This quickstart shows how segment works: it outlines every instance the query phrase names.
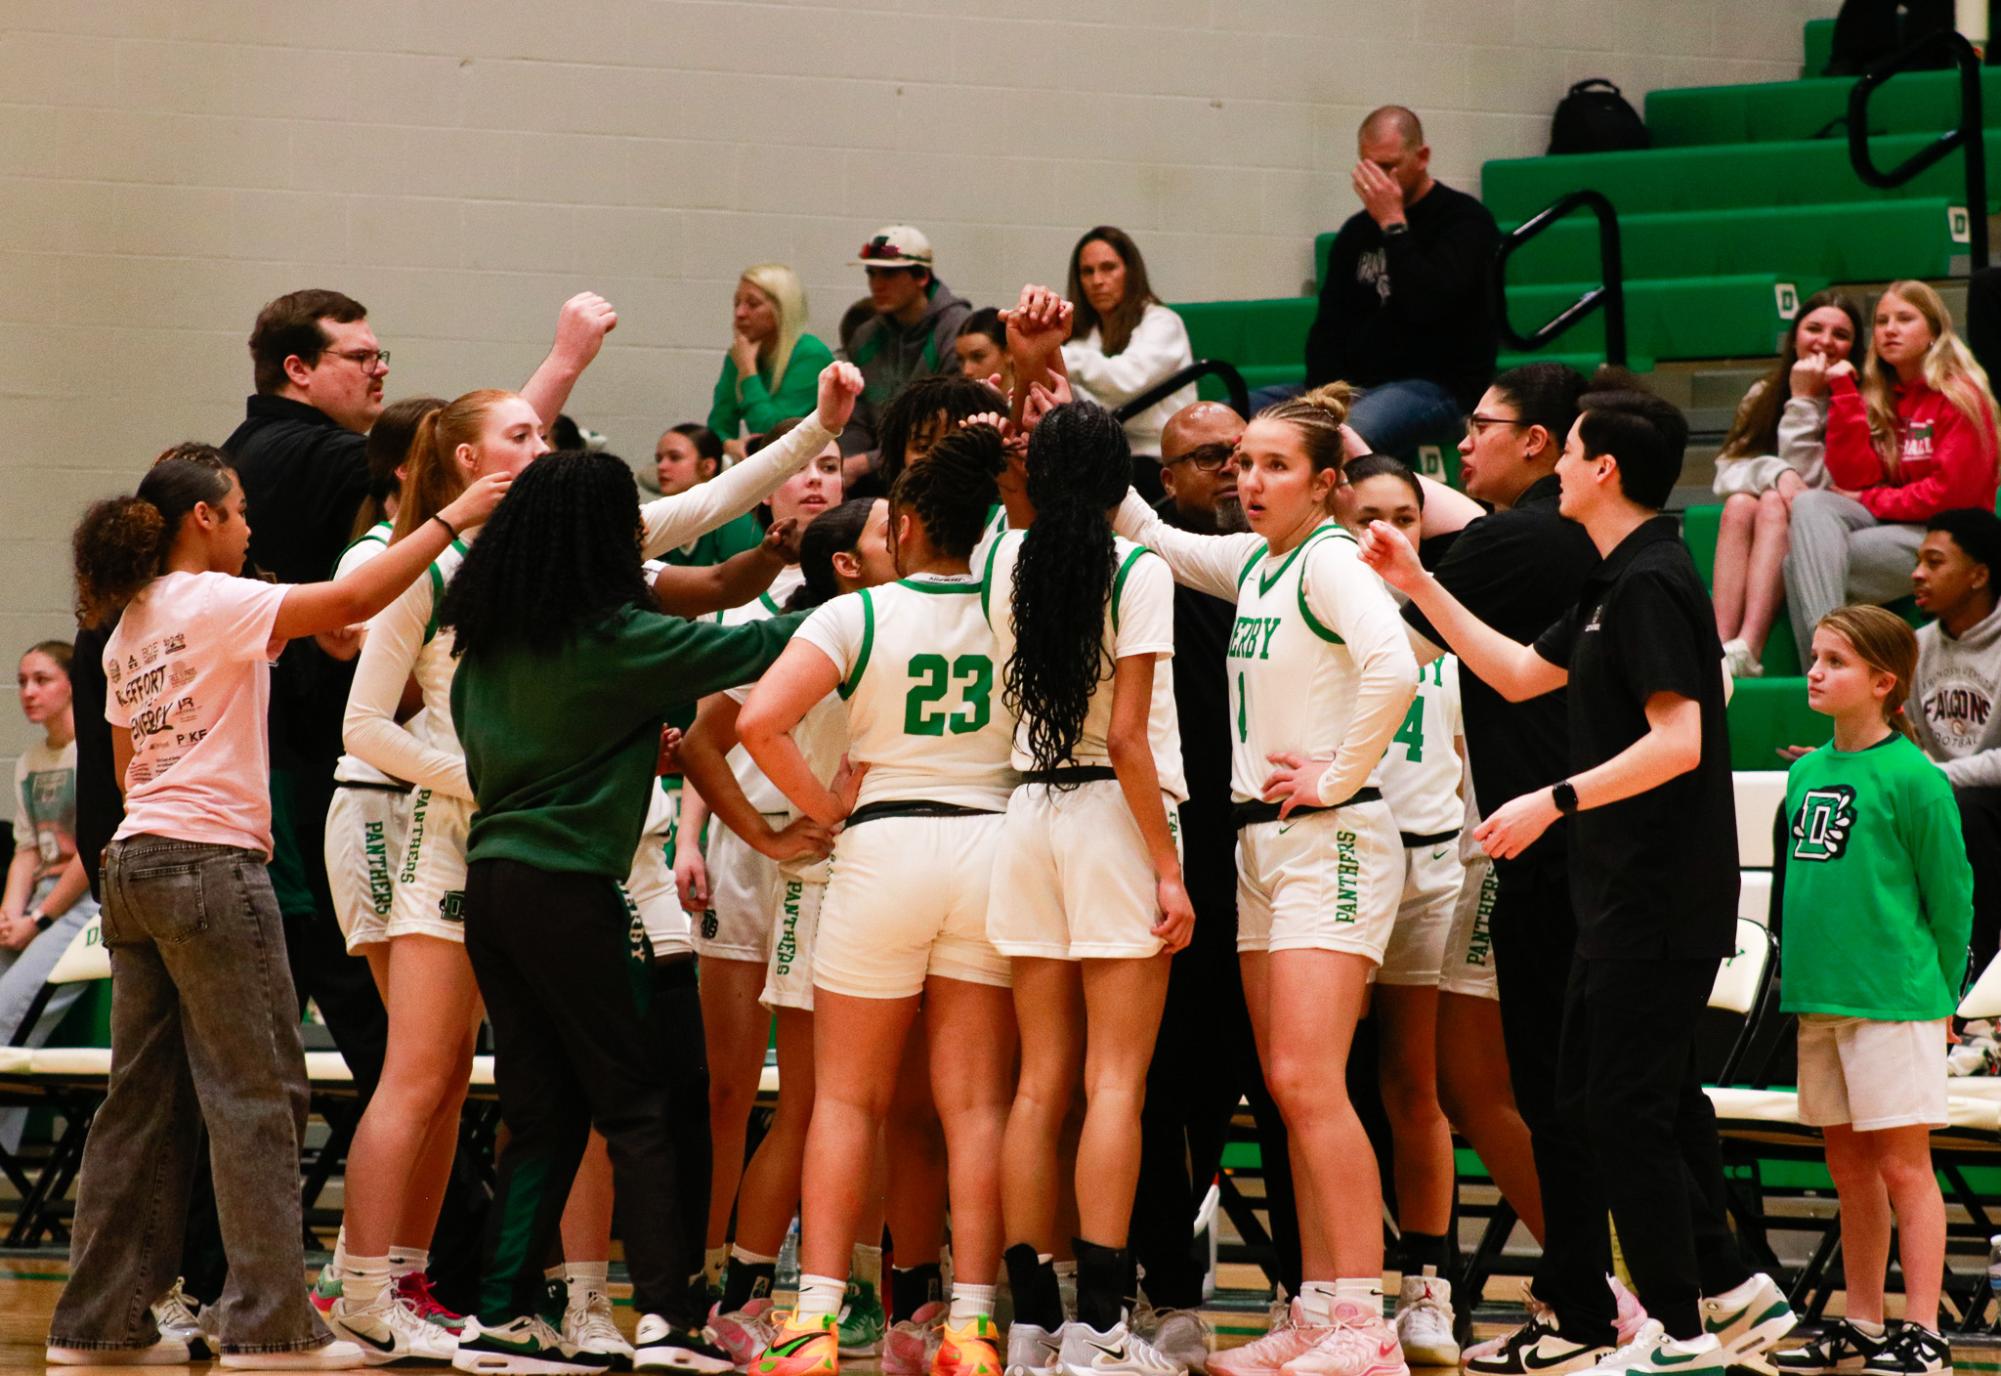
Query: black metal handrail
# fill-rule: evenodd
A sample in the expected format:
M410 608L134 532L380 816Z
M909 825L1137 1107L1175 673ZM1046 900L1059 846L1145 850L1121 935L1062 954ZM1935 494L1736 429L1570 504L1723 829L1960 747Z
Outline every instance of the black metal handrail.
M1958 149L1964 151L1964 186L1969 227L1971 268L1977 271L1990 265L1980 57L1965 37L1950 29L1935 30L1864 72L1850 91L1847 118L1850 162L1857 176L1867 185L1887 189L1902 185ZM1898 73L1937 56L1934 50L1943 47L1959 72L1960 104L1959 125L1886 172L1873 165L1866 113L1871 95Z
M1623 367L1627 360L1621 240L1617 212L1608 198L1598 191L1584 189L1567 194L1503 236L1494 257L1492 289L1500 336L1512 347L1521 350L1539 350L1596 310L1605 311L1605 354L1608 362ZM1538 235L1580 208L1589 209L1597 219L1601 281L1527 336L1514 330L1507 307L1506 266L1513 253Z
M1249 390L1241 372L1227 361L1215 359L1201 359L1183 368L1114 409L1113 416L1122 423L1167 399L1179 390L1204 376L1214 375L1221 378L1239 415L1246 416L1249 406Z

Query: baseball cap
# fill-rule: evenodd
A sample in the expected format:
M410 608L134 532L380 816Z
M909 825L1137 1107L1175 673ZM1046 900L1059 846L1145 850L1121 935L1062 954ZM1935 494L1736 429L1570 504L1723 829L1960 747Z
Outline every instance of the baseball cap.
M930 268L933 264L933 249L928 239L920 230L908 225L895 224L881 228L862 246L856 259L851 261L852 266L893 268L898 267L919 267Z

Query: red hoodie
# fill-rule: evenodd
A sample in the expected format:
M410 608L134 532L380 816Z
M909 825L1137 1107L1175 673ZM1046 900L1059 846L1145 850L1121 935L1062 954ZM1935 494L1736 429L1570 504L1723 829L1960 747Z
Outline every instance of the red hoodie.
M1889 482L1869 428L1865 404L1853 376L1845 373L1830 380L1830 406L1826 430L1825 459L1830 474L1838 487L1855 492L1860 503L1882 522L1922 522L1941 511L1971 506L1993 511L1997 494L1995 435L1991 420L1983 437L1949 399L1918 380L1895 387L1901 473L1898 482Z

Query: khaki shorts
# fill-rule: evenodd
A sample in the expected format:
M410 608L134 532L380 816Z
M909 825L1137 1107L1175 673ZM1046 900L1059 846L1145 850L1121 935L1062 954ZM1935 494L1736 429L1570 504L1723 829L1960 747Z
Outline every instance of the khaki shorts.
M997 813L942 817L908 816L881 817L842 831L836 841L831 875L815 936L812 978L817 989L859 998L902 998L920 994L929 975L1001 987L1010 985L1009 960L992 945L986 932L989 895L1004 817Z
M1890 1022L1851 1017L1805 1014L1798 1021L1798 1119L1803 1125L1818 1126L1846 1124L1859 1132L1918 1125L1947 1126L1946 1020Z
M1466 870L1459 857L1456 835L1442 843L1405 847L1404 886L1391 935L1376 976L1377 982L1392 985L1432 986L1438 984Z
M713 816L709 824L706 863L710 887L710 907L695 927L694 949L704 958L766 963L771 950L778 891L777 863L756 850ZM765 814L773 826L782 826L788 818L782 814Z
M384 933L389 939L416 934L459 943L464 941L463 901L467 869L465 850L472 802L420 788L412 795L408 830L398 873L392 910Z
M1317 949L1354 953L1380 964L1394 927L1404 885L1404 849L1387 804L1379 800L1245 826L1238 831L1238 951Z
M1492 861L1482 853L1464 862L1463 879L1442 955L1439 983L1442 992L1492 1000L1499 998L1491 922L1498 891L1498 881Z
M996 860L986 930L995 947L1007 956L1050 959L1145 958L1158 954L1164 943L1151 932L1160 919L1156 879L1138 824L1117 780L1092 780L1066 792L1042 783L1021 785L1010 797ZM1177 804L1163 794L1162 805L1178 851L1180 844Z
M364 946L386 942L398 870L406 840L413 799L410 789L342 785L337 788L327 814L324 837L324 858L337 921L351 955Z

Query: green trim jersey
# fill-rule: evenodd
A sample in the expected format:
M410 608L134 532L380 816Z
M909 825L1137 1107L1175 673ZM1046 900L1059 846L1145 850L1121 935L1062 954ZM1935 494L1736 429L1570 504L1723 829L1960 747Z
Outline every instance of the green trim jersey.
M728 626L752 624L778 614L793 591L803 583L803 574L796 565L789 565L780 571L770 587L751 602L715 613L712 619L718 624ZM770 814L784 813L790 807L783 793L765 776L741 745L737 745L727 754L727 761L748 801L760 812Z
M920 800L1002 811L1018 778L1010 762L1013 723L1002 705L995 641L981 608L982 583L971 576L920 575L832 599L809 615L796 637L827 655L840 674L839 697L847 704L851 762L869 765L857 802Z
M1180 584L1235 602L1238 611L1226 655L1232 731L1232 795L1238 802L1260 799L1274 753L1291 752L1334 763L1319 787L1327 804L1337 805L1366 785L1380 785L1381 757L1412 701L1418 671L1396 606L1383 582L1361 562L1355 540L1332 522L1316 527L1302 542L1282 555L1272 554L1263 537L1251 533L1213 536L1181 531L1166 522L1135 493L1129 493L1116 518L1118 530L1162 555Z
M1965 975L1972 922L1972 878L1953 789L1943 772L1903 735L1895 733L1862 752L1842 752L1827 744L1792 763L1787 782L1783 863L1782 1008L1788 1012L1853 1016L1884 1021L1931 1021L1953 1013Z
M1400 831L1414 835L1437 835L1459 830L1466 811L1460 792L1462 762L1454 741L1463 734L1459 682L1459 663L1455 656L1445 655L1419 667L1417 692L1385 751L1380 784Z
M394 524L385 520L372 526L345 548L337 560L331 576L336 581L365 564L389 546ZM343 753L337 762L334 776L337 783L362 783L388 786L397 782L381 771L350 753ZM421 729L413 723L411 730Z
M1179 803L1187 799L1172 670L1174 615L1174 582L1165 562L1135 542L1114 536L1114 577L1102 634L1102 677L1091 699L1071 762L1082 766L1109 766L1107 743L1113 708L1113 664L1119 659L1145 654L1157 656L1148 719L1148 733L1161 790ZM1015 653L1016 640L1012 604L1014 577L1025 533L1009 531L990 544L982 580L982 601L996 640L995 664L1005 666ZM1028 745L1028 722L1017 723L1011 763L1023 772L1036 766Z
M469 801L473 794L449 703L456 669L451 631L438 627L437 614L445 587L463 562L467 546L456 538L419 578L371 622L356 668L343 725L344 742L354 756L397 781ZM423 711L400 725L395 718L406 681L413 678L421 691Z

